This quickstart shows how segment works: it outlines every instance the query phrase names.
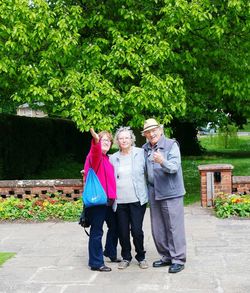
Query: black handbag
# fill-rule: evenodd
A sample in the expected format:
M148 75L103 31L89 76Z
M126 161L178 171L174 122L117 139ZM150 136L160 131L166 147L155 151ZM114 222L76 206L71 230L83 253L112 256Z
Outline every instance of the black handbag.
M78 224L82 226L84 229L86 234L89 236L89 234L86 230L86 228L89 228L90 227L90 223L87 217L86 216L85 210L84 207L80 216L79 222Z

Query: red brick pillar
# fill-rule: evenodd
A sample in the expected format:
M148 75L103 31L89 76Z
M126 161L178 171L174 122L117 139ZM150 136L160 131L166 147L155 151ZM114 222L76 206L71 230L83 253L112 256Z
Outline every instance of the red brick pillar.
M204 207L213 206L213 200L219 193L223 193L228 194L232 193L232 171L234 167L230 164L209 164L207 165L202 165L198 166L201 178L201 206Z

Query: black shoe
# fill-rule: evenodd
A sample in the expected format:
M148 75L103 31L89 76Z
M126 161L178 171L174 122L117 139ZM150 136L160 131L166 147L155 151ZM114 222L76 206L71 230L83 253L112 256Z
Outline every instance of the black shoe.
M94 271L106 272L110 272L111 270L111 268L104 265L99 268L97 268L91 267L91 270Z
M179 264L175 263L171 265L168 272L171 273L177 273L183 270L184 269L184 265L183 264Z
M114 263L120 263L121 261L122 260L116 257L109 257L111 262Z
M159 260L158 261L154 261L153 263L153 267L157 268L158 267L170 266L171 265L171 261L167 261Z

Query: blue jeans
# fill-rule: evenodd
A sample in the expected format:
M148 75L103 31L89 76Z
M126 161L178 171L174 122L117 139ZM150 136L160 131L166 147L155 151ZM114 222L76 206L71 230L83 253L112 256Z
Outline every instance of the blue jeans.
M117 233L117 229L115 215L111 207L102 205L104 206L96 206L85 209L86 217L88 217L90 224L90 233L88 246L89 254L89 263L88 263L91 268L99 268L104 265L103 250L102 243L103 229L103 225L106 220L109 229L107 235L106 243L105 248L105 256L107 252L107 257L116 257L117 253L116 250L118 239Z
M135 257L137 261L141 261L145 259L144 240L144 233L142 229L143 225L143 221L146 209L146 204L141 206L139 202L133 202L135 203L118 204L117 209L118 228L119 234L119 239L121 246L121 254L123 259L126 260L131 261L132 257L131 253L130 234L130 229L132 235L136 253Z

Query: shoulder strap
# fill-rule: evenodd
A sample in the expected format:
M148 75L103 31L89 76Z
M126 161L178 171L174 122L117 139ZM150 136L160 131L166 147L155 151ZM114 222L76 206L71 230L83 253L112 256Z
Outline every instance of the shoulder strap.
M105 181L106 185L106 189L107 199L108 197L108 186L107 181L106 168L104 167Z
M96 174L97 174L99 170L102 159L101 157L101 159L98 166L96 172L95 170ZM89 162L89 166L93 169L90 159L91 158L88 158Z
M89 236L89 234L85 227L84 226L84 230L87 236Z

